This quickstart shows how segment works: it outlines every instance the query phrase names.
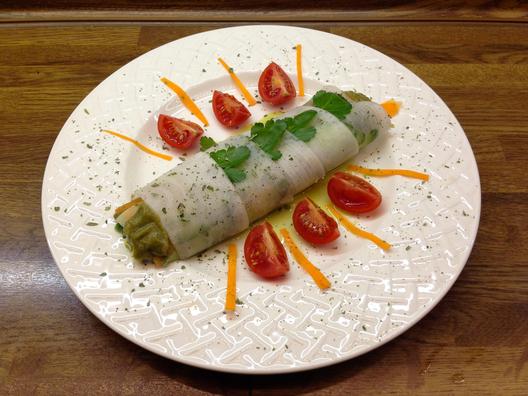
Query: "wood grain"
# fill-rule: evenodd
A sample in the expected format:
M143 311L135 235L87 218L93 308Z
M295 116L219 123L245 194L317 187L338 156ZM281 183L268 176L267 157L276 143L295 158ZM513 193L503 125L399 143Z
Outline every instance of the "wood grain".
M199 1L181 0L177 2L169 2L157 0L134 1L120 0L110 2L102 0L26 0L20 1L6 0L0 6L0 21L9 22L32 21L117 21L223 21L371 21L416 20L437 21L528 21L528 4L519 0L504 0L500 1L482 0L448 0L440 2L433 0L421 0L410 2L398 0L375 0L371 1L335 0L328 2L304 0L301 9L297 0L266 0L252 1L242 5L238 0Z
M0 132L0 223L3 227L0 239L0 394L224 394L228 395L357 394L501 394L522 395L528 388L528 234L525 229L528 222L528 113L525 108L528 101L528 25L520 23L461 23L307 24L360 41L393 57L414 71L440 94L461 122L475 151L481 178L483 197L482 215L477 242L465 269L449 294L429 315L402 336L376 350L354 360L313 372L269 377L239 376L208 372L165 360L128 342L102 324L86 310L66 284L53 261L44 236L40 214L40 189L46 160L54 140L67 117L84 96L111 72L140 54L179 37L220 26L216 24L142 24L118 25L94 23L90 25L0 26L0 102L2 125Z

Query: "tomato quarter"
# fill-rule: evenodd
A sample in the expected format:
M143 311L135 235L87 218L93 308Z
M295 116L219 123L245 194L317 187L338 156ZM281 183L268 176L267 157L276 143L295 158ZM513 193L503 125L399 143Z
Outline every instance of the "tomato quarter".
M214 113L219 122L225 126L230 127L236 127L240 125L252 115L245 106L232 95L220 92L215 90L213 94L213 99L212 104Z
M274 105L281 105L293 99L296 95L296 91L292 81L282 68L272 61L262 73L259 79L258 86L259 94L264 101Z
M246 238L244 246L244 255L250 269L259 275L265 278L273 278L281 276L289 271L289 265L287 255L285 250L273 228L269 222L265 222L256 226L251 230Z
M365 180L359 177L343 172L336 172L331 178L328 183L327 190L329 196L332 202L338 207L348 212L357 214L371 211L375 209L381 204L382 198L381 194L375 187Z
M295 229L304 240L316 245L325 244L337 239L340 235L336 221L326 213L309 198L305 198L296 205L293 215L293 224Z
M181 149L188 149L203 133L203 129L195 123L166 115L160 114L159 116L157 125L159 134L164 141L171 146Z

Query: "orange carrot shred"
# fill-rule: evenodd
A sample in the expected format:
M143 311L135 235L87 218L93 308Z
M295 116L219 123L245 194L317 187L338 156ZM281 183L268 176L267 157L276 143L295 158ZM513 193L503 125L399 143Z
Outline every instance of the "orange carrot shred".
M248 103L250 107L251 106L255 105L257 102L253 95L249 92L245 86L235 73L232 68L228 66L226 62L221 58L217 58L219 62L230 75L233 81Z
M122 139L130 142L143 151L149 154L160 158L169 161L170 161L174 158L172 156L157 152L145 146L136 140L129 137L120 133L109 130L102 129L101 131L112 135L118 137Z
M285 228L281 228L280 232L283 237L286 244L295 259L302 268L308 272L315 282L320 289L326 289L331 286L330 282L325 276L315 265L311 263L301 251L295 242L294 242L289 233Z
M387 242L383 240L375 235L369 232L363 230L359 228L352 223L341 214L336 208L331 205L326 206L330 211L347 230L351 232L357 236L370 240L384 250L387 250L391 248L391 245Z
M196 104L192 99L180 86L175 83L164 77L160 79L165 85L178 95L180 99L184 106L196 116L206 127L210 124L207 119Z
M114 217L117 217L122 213L131 207L135 206L143 202L143 199L139 197L129 201L129 202L124 204L117 208L116 209L114 213Z
M401 169L374 169L366 168L356 165L349 165L348 170L357 172L365 175L374 176L387 176L398 175L422 180L427 181L430 179L428 174L411 170Z
M302 45L297 43L296 48L296 58L297 74L298 82L299 96L304 96L304 85L302 69Z
M389 117L393 118L394 117L398 114L401 107L401 103L394 100L395 99L391 99L387 101L380 104L385 110L389 116Z
M236 306L236 275L237 253L237 245L233 243L228 246L228 262L227 285L226 295L225 310L228 311L234 311Z
M161 268L163 267L165 263L165 259L162 257L153 255L152 260L153 261L156 268Z

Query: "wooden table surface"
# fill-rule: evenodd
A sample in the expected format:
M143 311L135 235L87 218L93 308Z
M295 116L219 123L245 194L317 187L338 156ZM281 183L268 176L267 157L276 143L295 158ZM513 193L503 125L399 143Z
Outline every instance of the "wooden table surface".
M462 275L441 303L417 325L393 341L365 355L345 363L306 373L264 377L231 375L205 371L163 359L125 340L96 319L78 300L62 278L50 254L43 231L40 204L42 178L48 154L57 135L71 111L102 79L135 57L162 44L190 34L233 24L210 18L208 22L157 21L155 13L141 22L121 21L123 14L116 13L105 21L96 21L94 15L75 18L76 12L65 10L46 14L0 6L0 12L0 76L0 200L3 204L0 210L0 366L0 394L266 394L418 394L528 394L528 190L528 74L528 27L526 7L500 11L460 10L450 15L440 12L398 14L352 13L349 21L333 22L307 18L294 24L327 31L362 42L389 55L415 72L445 100L465 129L477 159L482 183L482 214L476 244Z

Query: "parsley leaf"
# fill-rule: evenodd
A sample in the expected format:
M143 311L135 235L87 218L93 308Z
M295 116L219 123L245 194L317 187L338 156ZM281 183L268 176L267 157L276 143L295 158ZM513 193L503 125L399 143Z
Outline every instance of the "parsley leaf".
M336 93L328 92L320 90L316 93L312 100L314 105L315 106L329 112L341 120L345 118L347 114L351 111L352 105L345 99L340 95Z
M298 129L291 133L296 137L296 138L304 142L308 142L309 141L314 137L316 132L316 128L314 127L303 127L305 128Z
M246 178L246 172L243 170L235 168L227 168L224 170L230 181L234 183L242 181Z
M234 183L244 180L246 176L245 171L240 169L234 169L248 159L250 155L250 150L245 146L228 146L227 148L211 152L210 155L215 161L226 173L229 179Z
M294 132L298 130L307 126L313 119L317 115L317 111L313 110L308 110L298 114L292 118L287 118L283 120L288 124L288 129L290 132Z
M294 135L300 140L307 142L312 139L315 135L316 131L316 127L309 127L308 125L313 119L317 115L317 111L313 110L309 110L298 114L294 118L289 117L284 119L283 120L288 124L287 130Z
M283 120L268 120L265 125L261 123L256 123L251 129L251 135L250 139L254 142L275 161L282 157L282 153L276 149L280 142L287 128L287 123Z
M362 148L376 139L378 135L378 130L376 129L372 129L369 133L365 134L365 133L355 128L354 128L347 124L347 125L354 135L360 148Z
M237 146L239 147L232 146L228 146L227 149L223 149L210 153L210 155L222 168L235 167L243 163L250 155L250 150L245 146Z
M365 134L361 131L347 124L353 133L357 141L359 147L361 148L364 146L365 138Z
M200 140L200 151L205 151L210 148L217 145L217 143L211 137L203 136L202 136Z

